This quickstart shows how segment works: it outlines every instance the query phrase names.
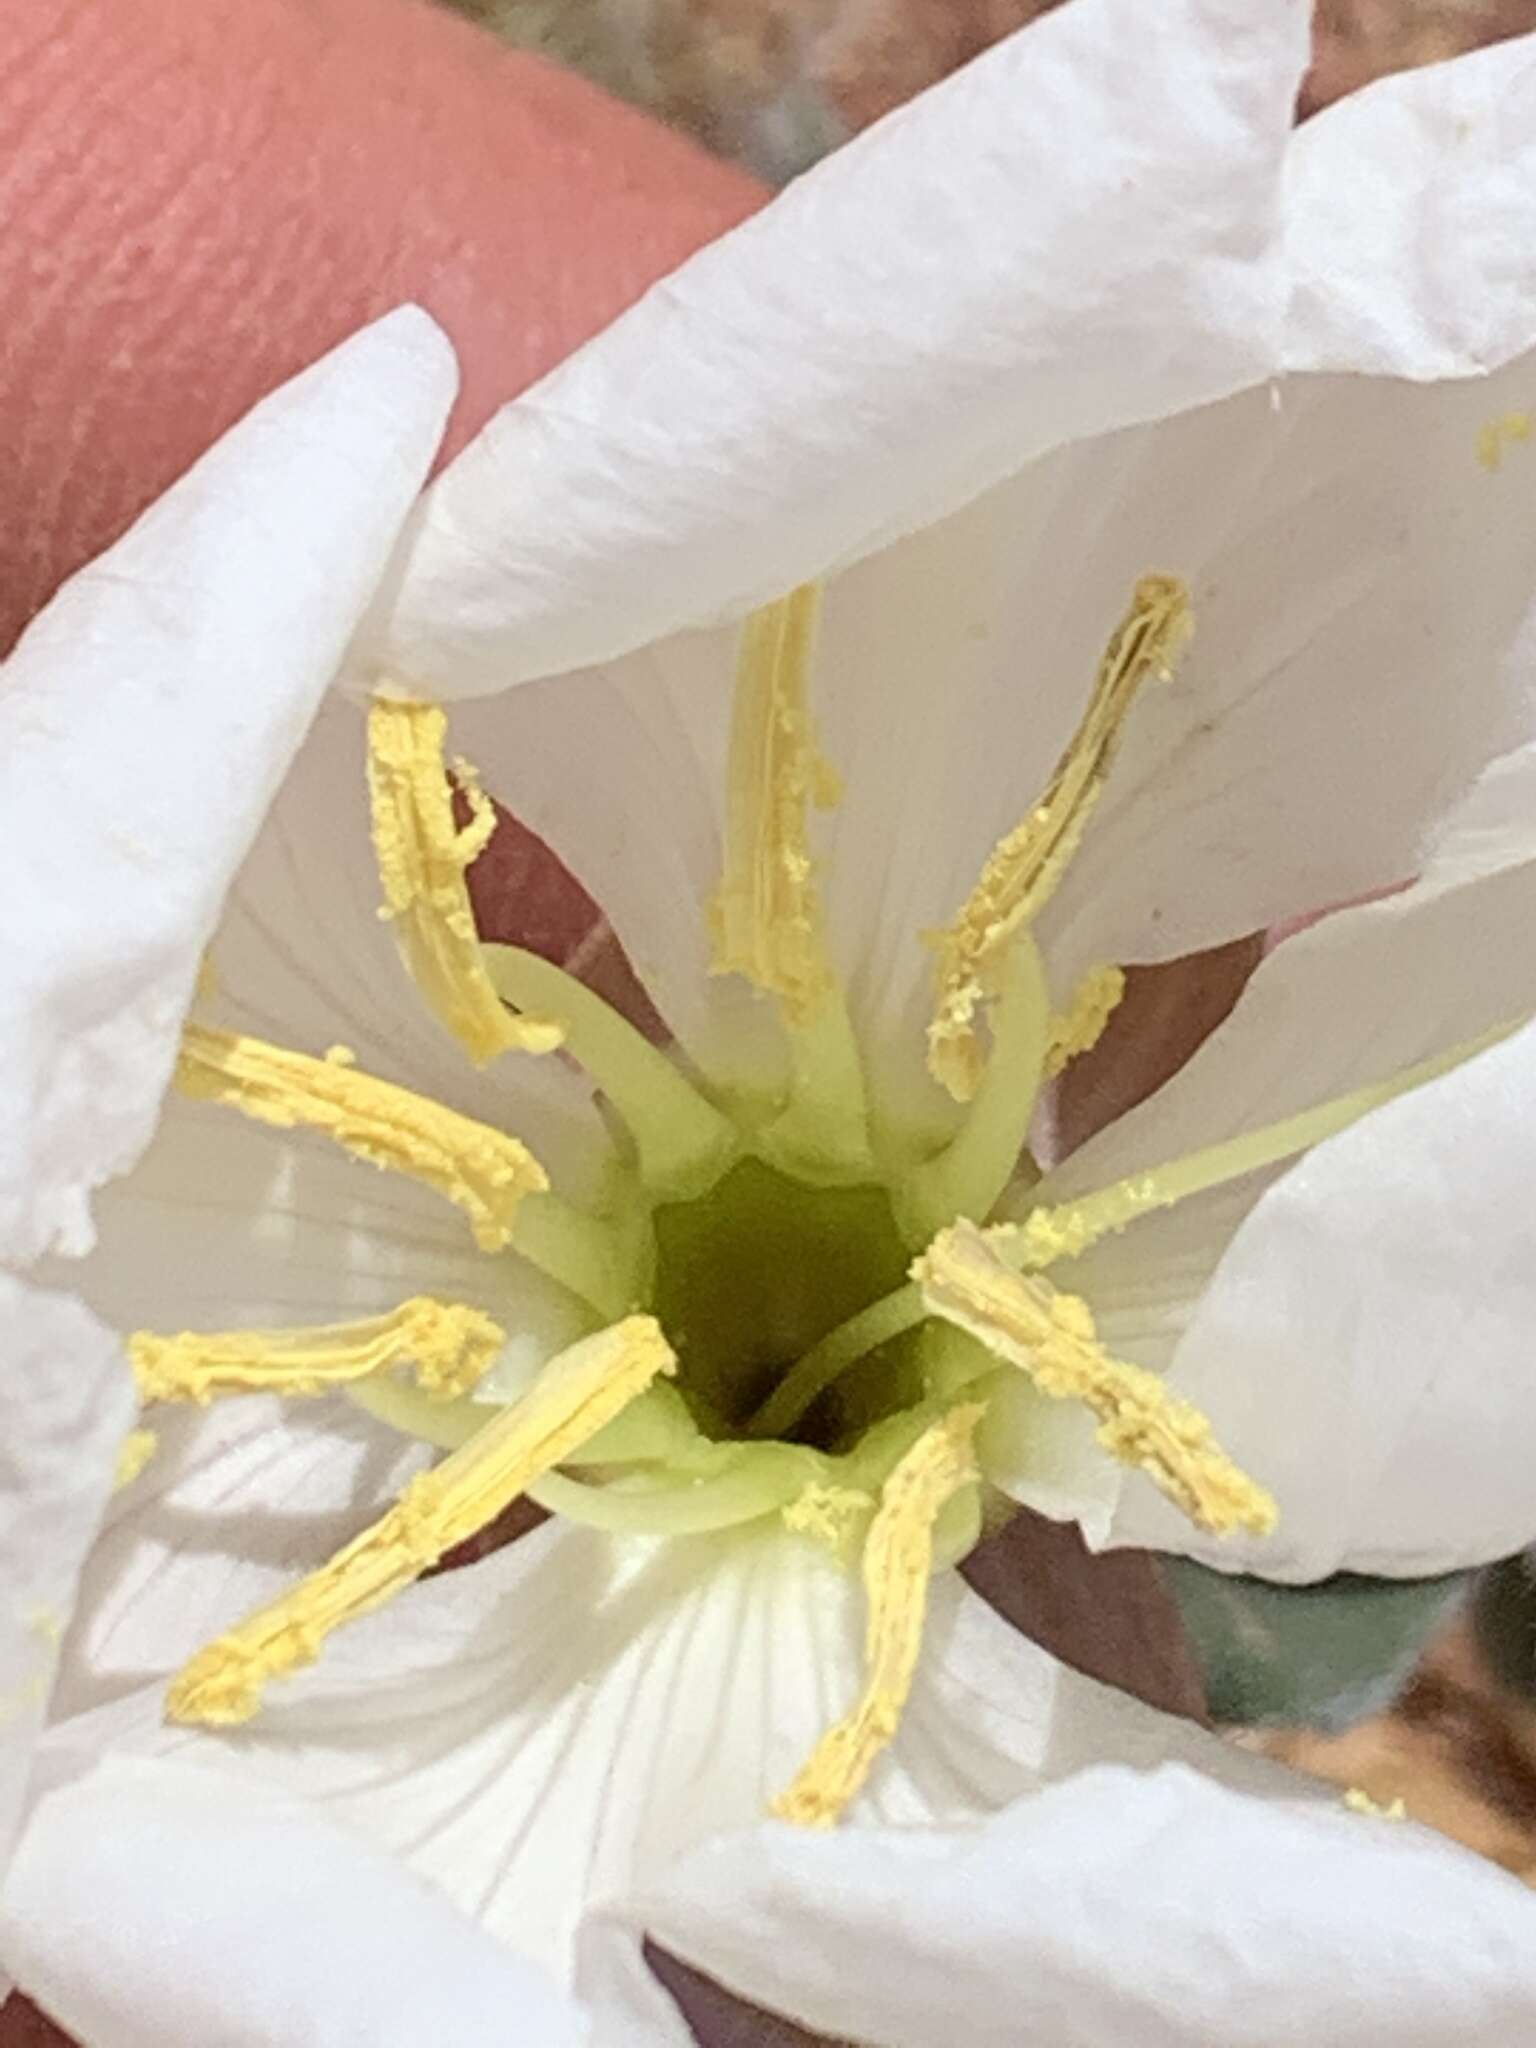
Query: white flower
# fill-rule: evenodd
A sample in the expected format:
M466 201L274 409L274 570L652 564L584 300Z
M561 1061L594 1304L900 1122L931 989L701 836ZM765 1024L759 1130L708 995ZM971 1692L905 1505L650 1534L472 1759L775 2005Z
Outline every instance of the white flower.
M138 1943L103 1968L57 1901L74 1881L113 1925L159 1926L132 1843L161 1793L201 1897L226 1811L260 1838L248 1871L343 1854L333 1823L393 1850L523 1953L563 1971L588 1908L631 1901L618 1937L586 1937L595 2028L668 2028L630 1966L638 1922L772 2000L744 1914L829 1880L879 2006L837 2005L808 1932L780 2001L819 2023L926 2043L966 1938L943 1889L1078 1861L1107 1804L1150 1839L1184 1806L1212 1845L1211 1927L1233 1934L1228 1875L1279 1849L1373 1871L1371 1839L1259 1804L1289 1782L1069 1671L1005 1627L948 1569L980 1527L976 1473L1107 1541L1146 1541L1283 1576L1434 1570L1500 1553L1528 1536L1529 1102L1536 760L1523 737L1536 535L1525 478L1536 201L1516 114L1532 75L1521 45L1386 87L1287 142L1305 9L1184 0L1150 52L1128 0L1078 0L849 149L692 265L496 423L450 469L389 561L450 395L434 339L400 315L273 401L38 623L6 672L0 717L58 705L4 814L31 890L0 993L23 1084L0 1150L0 1240L15 1261L97 1246L75 1277L130 1345L160 1444L90 1558L56 1707L52 1771L3 1901L15 1952L104 2032L122 2009ZM1223 1028L1159 1095L1037 1179L1017 1167L1042 1079L1093 1037L1126 962L1168 957L1417 872L1413 888L1329 919L1272 954ZM489 824L472 771L453 820L436 699L451 699L449 742L563 854L609 914L678 1042L664 1054L546 961L475 943L462 877ZM311 1952L239 1978L242 2025L371 2040ZM1190 2001L1120 1960L1140 1885L1104 1879L1101 2041L1149 2008L1172 2040ZM937 1918L875 1961L867 1887L916 1858L934 1882ZM527 1491L557 1519L468 1571L410 1585L436 1556ZM251 846L278 775L382 576L385 594L346 668L372 702L327 701ZM852 1819L847 1847L769 1832L674 1859L774 1804L794 1820ZM1405 1896L1481 1897L1496 1880L1420 1845ZM1012 1804L1090 1764L1187 1760L1238 1789L1097 1774ZM1022 2008L981 1944L973 2031L1004 2039ZM366 1972L407 1880L364 1858L387 1903L344 1933ZM1279 1905L1301 1945L1321 1905L1300 1879ZM198 960L237 866L193 1019L175 1045ZM377 1520L426 1455L410 1431L459 1448ZM217 2025L220 1989L197 1979L194 2033ZM1071 1996L1047 1915L1029 1937ZM1235 1972L1207 1974L1231 2039Z

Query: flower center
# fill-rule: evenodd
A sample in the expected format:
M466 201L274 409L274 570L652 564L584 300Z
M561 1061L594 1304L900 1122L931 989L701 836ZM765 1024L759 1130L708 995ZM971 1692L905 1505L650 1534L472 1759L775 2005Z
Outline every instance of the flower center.
M662 1205L654 1214L656 1264L651 1306L679 1356L677 1385L700 1431L714 1441L749 1436L751 1422L794 1365L833 1329L903 1284L911 1254L897 1230L889 1195L881 1186L830 1187L814 1186L750 1157L733 1167L705 1197ZM836 1453L851 1448L866 1428L922 1398L915 1347L900 1337L860 1358L813 1402L787 1433L791 1440Z
M1110 641L1079 729L1038 802L996 847L938 949L930 1068L965 1109L951 1142L936 1155L873 1130L861 1056L825 929L807 811L836 799L835 779L818 755L808 699L816 594L798 591L747 622L738 670L719 888L709 908L717 972L743 975L776 1007L790 1053L783 1097L726 1103L563 970L522 949L478 940L463 877L491 831L491 811L466 763L454 770L470 823L456 825L436 708L383 693L370 714L371 821L387 916L412 979L474 1061L561 1052L584 1068L619 1134L605 1207L595 1215L567 1203L518 1139L359 1070L342 1047L319 1058L202 1025L188 1026L177 1076L182 1090L280 1129L309 1128L372 1166L415 1178L459 1208L481 1250L538 1266L582 1305L588 1331L524 1379L463 1389L510 1349L507 1330L470 1304L416 1294L381 1316L304 1330L137 1332L130 1350L145 1400L208 1400L266 1389L305 1397L342 1384L371 1411L448 1448L450 1454L334 1559L198 1653L171 1689L174 1717L218 1726L248 1718L267 1684L310 1662L332 1631L390 1598L517 1496L613 1533L690 1534L776 1519L860 1569L868 1611L865 1689L819 1744L775 1810L805 1825L827 1825L844 1810L895 1731L919 1653L929 1576L977 1540L988 1406L1002 1381L1022 1372L1045 1398L1086 1404L1106 1451L1139 1469L1203 1527L1268 1529L1274 1503L1223 1455L1204 1419L1100 1343L1090 1307L1043 1273L1139 1214L1314 1140L1319 1116L1361 1113L1355 1101L1053 1208L1026 1197L1018 1163L1039 1086L1097 1038L1124 985L1112 966L1054 994L1031 927L1069 862L1103 786L1129 704L1143 680L1168 673L1189 633L1188 595L1173 578L1144 577Z

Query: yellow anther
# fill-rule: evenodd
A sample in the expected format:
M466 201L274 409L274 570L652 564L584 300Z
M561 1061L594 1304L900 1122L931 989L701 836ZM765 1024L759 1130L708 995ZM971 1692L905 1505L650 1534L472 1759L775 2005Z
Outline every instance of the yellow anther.
M1401 1821L1407 1818L1406 1803L1401 1796L1394 1797L1389 1803L1381 1804L1361 1787L1349 1787L1342 1796L1342 1803L1348 1810L1361 1816L1391 1821Z
M789 1787L771 1805L774 1816L802 1826L831 1827L860 1791L878 1757L894 1737L910 1690L920 1650L933 1557L934 1524L952 1496L977 1476L970 1443L983 1407L972 1403L955 1409L918 1438L887 1478L863 1551L862 1576L868 1610L865 1644L866 1685L854 1709L826 1731Z
M415 1296L384 1315L348 1323L283 1330L184 1332L169 1337L141 1330L128 1338L129 1355L143 1402L190 1401L205 1405L216 1396L269 1392L288 1397L314 1396L338 1384L369 1378L397 1365L409 1364L422 1391L444 1400L469 1392L500 1354L506 1334L490 1317L470 1306Z
M996 844L975 887L950 927L937 935L936 1010L928 1031L930 1071L956 1100L969 1100L978 1086L985 1063L978 1029L984 1010L998 993L1003 960L1010 942L1036 918L1065 874L1106 780L1125 719L1138 688L1148 676L1168 678L1194 627L1186 585L1169 576L1147 575L1138 581L1130 607L1108 644L1085 714L1043 793L1021 823Z
M468 763L457 759L453 770L471 815L465 828L456 827L444 756L445 713L435 704L379 695L369 713L368 774L374 847L385 898L380 915L392 922L406 968L436 1014L480 1066L507 1049L546 1054L562 1043L563 1028L551 1019L513 1014L499 999L482 961L464 873L487 845L495 826L495 812Z
M1479 431L1476 446L1477 460L1487 471L1496 472L1501 468L1506 448L1514 444L1527 442L1532 438L1533 425L1531 412L1518 410L1487 421Z
M788 1022L803 1025L816 1013L831 987L807 824L808 807L837 801L836 776L817 754L807 700L819 591L809 584L752 614L744 624L738 665L728 775L723 875L711 909L714 948L713 973L740 973L759 988L780 998Z
M809 1537L835 1553L842 1554L876 1508L872 1496L860 1490L821 1482L812 1482L781 1510L781 1519L789 1531Z
M168 1718L186 1725L233 1726L254 1716L266 1684L313 1662L333 1630L377 1608L413 1582L449 1549L479 1531L532 1482L588 1441L661 1375L675 1371L675 1357L653 1318L635 1315L571 1346L546 1365L526 1393L431 1470L413 1480L385 1516L294 1589L249 1617L191 1658L166 1696Z
M1092 1314L1081 1298L1056 1291L1041 1275L1015 1272L982 1230L963 1220L941 1232L912 1268L928 1308L981 1342L995 1356L1024 1370L1045 1396L1081 1401L1100 1420L1099 1443L1120 1461L1140 1469L1195 1525L1219 1534L1242 1528L1260 1536L1271 1532L1278 1518L1274 1499L1236 1465L1216 1443L1209 1420L1192 1405L1171 1394L1155 1374L1111 1357L1098 1341Z
M156 1451L158 1440L154 1430L140 1427L128 1432L119 1448L114 1477L114 1491L126 1488L143 1472Z
M403 1172L436 1189L465 1212L480 1248L495 1252L510 1243L518 1204L524 1195L548 1189L544 1171L519 1140L405 1089L358 1071L345 1047L334 1047L320 1060L257 1039L192 1025L185 1030L175 1077L186 1095L229 1105L254 1119L279 1128L309 1127L327 1135L355 1156L381 1168Z
M1083 976L1071 993L1066 1011L1052 1017L1045 1059L1045 1072L1053 1077L1061 1073L1070 1062L1093 1048L1098 1042L1125 993L1125 973L1119 966L1100 966Z

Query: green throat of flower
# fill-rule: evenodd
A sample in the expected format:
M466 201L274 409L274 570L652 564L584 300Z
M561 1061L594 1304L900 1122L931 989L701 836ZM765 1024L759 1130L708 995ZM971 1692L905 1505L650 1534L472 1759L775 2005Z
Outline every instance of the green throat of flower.
M950 927L936 936L929 1070L963 1108L953 1137L935 1153L879 1129L867 1103L861 1055L826 944L808 813L836 799L836 779L816 753L809 701L817 597L800 590L747 621L738 668L721 885L709 909L717 973L742 975L776 1007L789 1048L787 1088L747 1103L716 1094L564 971L519 948L480 943L464 877L490 835L490 809L466 763L454 764L471 822L455 825L439 708L381 693L370 715L369 782L384 908L415 986L476 1062L562 1052L586 1068L618 1131L605 1203L596 1213L569 1204L520 1140L360 1070L344 1047L313 1056L196 1023L187 1027L177 1073L182 1090L278 1128L316 1131L361 1161L416 1178L459 1209L483 1253L529 1260L579 1301L588 1333L548 1359L512 1399L487 1400L483 1383L509 1333L481 1308L420 1294L368 1320L300 1330L138 1332L129 1345L144 1402L345 1389L375 1414L446 1449L385 1516L303 1582L196 1654L170 1688L172 1717L213 1726L249 1719L268 1685L315 1658L334 1629L382 1604L523 1493L558 1514L624 1535L690 1535L774 1518L860 1572L868 1607L865 1690L828 1732L775 1810L807 1825L837 1819L894 1733L918 1657L930 1572L962 1555L979 1534L987 1407L998 1386L1024 1373L1042 1396L1086 1404L1106 1453L1138 1469L1201 1526L1267 1532L1276 1516L1268 1495L1224 1456L1204 1418L1100 1343L1089 1304L1055 1286L1044 1270L1154 1209L1299 1151L1423 1077L1421 1071L1054 1209L1033 1203L1019 1164L1041 1084L1096 1039L1124 984L1113 966L1089 975L1055 1012L1032 925L1071 861L1110 770L1124 718L1141 683L1169 673L1191 631L1187 593L1170 577L1144 577L1108 645L1079 728L1041 797L995 848Z

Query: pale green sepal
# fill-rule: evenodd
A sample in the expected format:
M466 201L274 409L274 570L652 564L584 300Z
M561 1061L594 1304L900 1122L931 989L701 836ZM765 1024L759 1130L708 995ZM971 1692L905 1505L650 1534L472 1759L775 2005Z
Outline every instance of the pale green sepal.
M1312 1586L1279 1585L1249 1576L1223 1574L1183 1558L1167 1558L1164 1567L1204 1677L1209 1709L1216 1722L1240 1725L1296 1724L1327 1730L1342 1729L1386 1706L1409 1674L1425 1644L1462 1594L1468 1575L1461 1572L1413 1581L1385 1580L1344 1573Z

